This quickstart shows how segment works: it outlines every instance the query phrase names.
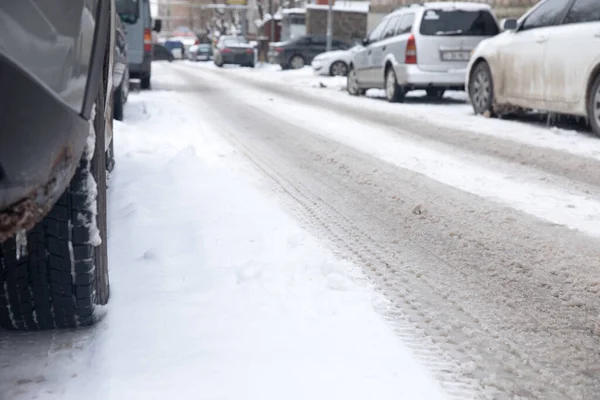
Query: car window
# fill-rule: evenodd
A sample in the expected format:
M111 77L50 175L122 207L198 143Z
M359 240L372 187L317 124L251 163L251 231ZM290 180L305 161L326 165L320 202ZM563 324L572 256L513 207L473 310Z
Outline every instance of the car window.
M522 25L520 30L527 30L551 26L556 24L560 15L564 11L566 3L565 0L547 0L531 13L525 20Z
M420 28L420 34L430 36L493 36L499 33L499 28L497 22L488 10L472 10L450 9L428 9L423 15Z
M385 19L382 21L369 33L368 38L368 42L371 43L378 41L382 35L389 21L389 19Z
M318 46L326 46L326 38L321 36L314 36L310 38L311 45Z
M569 11L565 18L564 22L565 24L576 23L595 22L600 21L600 1L596 0L576 0L572 7Z
M295 44L301 46L305 46L310 44L310 38L308 37L301 37L294 41Z
M396 27L396 35L404 34L406 33L410 33L415 19L415 14L413 13L408 13L403 15Z
M382 36L382 39L393 37L396 35L396 27L400 20L401 20L401 16L393 16L395 17L391 17L386 27Z
M333 40L332 43L332 47L335 49L345 50L349 48L350 46L346 43L342 41L338 40Z

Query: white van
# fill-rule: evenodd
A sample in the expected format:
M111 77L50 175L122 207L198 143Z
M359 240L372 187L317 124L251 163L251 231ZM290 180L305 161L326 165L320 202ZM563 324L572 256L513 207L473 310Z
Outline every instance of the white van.
M162 25L162 21L157 19L152 27L152 19L150 11L150 0L116 0L117 11L125 26L128 48L129 68L130 78L141 79L141 89L150 89L151 73L151 64L153 57L152 31L160 32ZM132 4L137 5L137 10L132 9Z

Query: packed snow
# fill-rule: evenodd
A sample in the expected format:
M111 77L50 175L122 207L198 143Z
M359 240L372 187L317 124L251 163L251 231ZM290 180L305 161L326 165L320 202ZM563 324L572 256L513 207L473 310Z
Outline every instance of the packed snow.
M476 157L456 149L435 149L428 143L416 142L357 118L341 117L335 112L278 95L258 92L254 87L242 85L238 82L215 77L221 80L223 87L230 87L232 92L250 105L283 118L287 121L312 132L334 140L393 164L422 174L437 181L473 194L495 200L549 222L569 227L600 238L600 201L591 196L587 188L581 189L560 187L544 182L549 179L539 172L480 156ZM367 136L356 132L369 132ZM277 107L272 106L273 101L277 101Z
M285 85L291 88L327 99L335 103L353 105L385 115L401 115L434 124L445 128L466 130L479 134L524 143L530 145L564 151L581 156L600 160L600 141L587 131L583 131L578 127L546 127L546 117L533 114L521 119L492 119L474 115L472 107L468 102L468 97L465 92L447 91L442 101L432 101L426 98L424 91L409 92L405 101L402 105L388 103L383 99L385 95L382 90L372 89L367 92L367 96L356 98L348 95L346 91L346 78L319 76L314 74L311 67L289 71L282 71L278 65L262 64L253 69L229 67L226 72L267 84ZM204 63L190 63L186 65L211 69L215 68L212 62Z
M109 184L109 249L112 296L105 317L94 328L71 332L14 334L0 331L0 393L10 400L41 399L238 399L445 399L440 388L375 310L385 308L388 302L368 285L359 267L335 257L285 213L244 159L210 127L210 115L178 93L158 90L131 95L126 108L125 123L115 123L116 166ZM176 78L167 77L170 83L178 83Z

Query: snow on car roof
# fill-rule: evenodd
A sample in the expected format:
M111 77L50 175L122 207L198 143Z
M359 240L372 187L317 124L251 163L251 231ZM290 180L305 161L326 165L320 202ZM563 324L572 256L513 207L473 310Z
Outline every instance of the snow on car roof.
M368 13L371 3L368 1L345 1L339 0L332 6L332 10L339 11L357 12L364 13ZM305 7L308 9L328 9L328 5L322 5L310 4Z
M424 8L447 9L475 10L491 9L490 5L485 3L463 2L428 2L423 4Z
M306 13L306 9L304 8L291 8L289 9L283 9L283 14L302 14Z

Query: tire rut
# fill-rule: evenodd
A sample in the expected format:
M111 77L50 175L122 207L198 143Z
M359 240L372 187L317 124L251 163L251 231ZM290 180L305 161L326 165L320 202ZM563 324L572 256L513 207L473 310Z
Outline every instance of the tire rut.
M554 227L489 201L451 189L417 174L404 171L289 124L246 104L238 103L236 121L222 121L221 131L271 180L282 197L311 230L330 241L340 254L360 265L393 304L385 313L402 339L409 342L416 337L417 345L412 350L430 363L444 353L446 366L437 364L429 365L447 389L458 377L450 371L459 371L459 390L452 393L458 398L478 396L476 380L485 384L487 394L495 398L594 398L600 383L593 373L600 364L597 349L600 343L590 332L592 317L598 316L600 279L594 280L587 267L591 260L600 258L597 242L564 228ZM216 114L234 106L235 101L226 93L219 94L212 89L210 106ZM437 351L424 346L431 338Z

